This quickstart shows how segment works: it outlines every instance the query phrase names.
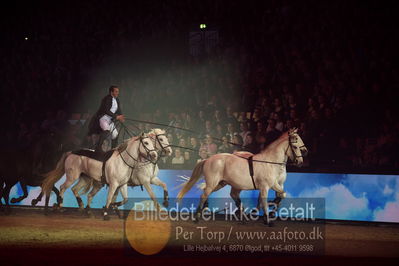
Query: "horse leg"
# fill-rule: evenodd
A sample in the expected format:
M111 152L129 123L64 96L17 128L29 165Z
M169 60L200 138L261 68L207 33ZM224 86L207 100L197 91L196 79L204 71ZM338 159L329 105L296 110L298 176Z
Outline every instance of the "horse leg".
M263 208L264 214L263 218L264 222L265 225L272 226L272 223L269 218L268 201L267 196L268 198L268 192L269 188L267 187L265 187L260 190L261 204Z
M118 206L122 205L122 202L116 202L117 198L118 195L121 187L118 187L115 192L112 198L112 201L110 206L118 216L119 217L120 215L118 210Z
M110 204L111 206L112 199L115 192L118 187L118 185L114 182L110 184L108 190L107 200L104 211L103 218L105 220L110 220L109 213L108 215Z
M76 169L68 169L66 172L66 179L64 183L60 186L59 200L58 207L61 208L63 207L63 200L65 191L74 183L76 179L78 179L81 173Z
M71 189L77 201L79 207L79 211L83 211L84 209L84 205L79 193L79 192L87 183L85 178L80 178L78 182L71 188L73 189Z
M215 192L221 189L226 186L226 183L224 182L219 182L219 184L215 187L217 188L214 188L213 192ZM208 199L207 199L204 204L204 209L209 207Z
M36 199L32 199L31 204L32 206L36 206L39 201L41 201L41 200L43 196L43 193L42 190Z
M236 189L232 187L230 193L231 198L233 199L237 208L236 213L240 215L243 209L241 200L239 196L241 191L242 190Z
M270 213L270 217L273 218L274 218L279 207L282 200L283 199L285 198L286 193L277 192L276 190L276 195L275 199L271 202L273 208L273 212ZM283 188L283 185L281 185L281 188Z
M120 188L121 187L118 187L115 192L112 198L111 207L113 207L117 206L120 202L116 202L118 194L119 194Z
M47 215L48 213L48 207L49 203L50 195L46 195L45 202L44 214ZM42 191L41 193L43 193Z
M121 202L114 202L114 204L115 210L119 218L122 219L124 218L122 214L121 214L119 209L117 208L125 204L128 200L128 195L127 188L128 188L127 184L126 184L118 188L118 191L119 189L122 195L123 199ZM114 196L115 198L115 195Z
M195 222L199 222L199 220L201 216L202 212L205 207L205 205L209 196L213 191L214 189L211 187L207 186L204 190L202 195L201 196L200 202L198 207L197 208L196 213Z
M61 200L60 195L60 191L54 186L53 186L52 190L56 195L58 205L60 202L60 198Z
M286 193L283 188L284 186L283 187L283 182L281 181L279 182L275 182L275 183L271 188L276 191L276 200L278 197L282 198L278 201L280 202L281 200L282 199L286 197Z
M55 206L59 206L61 199L59 194L59 190L54 186L53 185L52 191L54 191L56 195L57 201L57 203L53 205ZM48 208L50 197L50 195L46 195L45 200L44 214L47 215L48 215ZM43 193L43 191L42 190L39 196L36 200L41 200ZM33 200L32 203L33 205Z
M148 193L150 197L154 203L154 207L155 207L157 211L160 211L160 205L157 200L155 195L151 187L149 182L144 183L143 185Z
M161 181L158 177L154 177L156 178L151 179L151 184L153 184L162 187L164 191L164 198L163 205L167 208L169 205L169 200L167 187L165 183Z
M12 185L6 183L6 185L4 189L3 194L5 202L6 208L6 212L8 215L11 211L11 208L9 202L9 197L10 191L13 185Z
M19 182L21 187L23 191L23 195L17 198L13 198L11 199L11 203L18 203L22 201L24 199L28 197L28 195L27 186L25 181L22 180Z
M286 193L284 191L284 187L285 177L284 179L280 179L274 187L276 189L275 192L276 196L274 200L269 203L272 205L273 210L270 214L270 218L274 218L282 200L283 199L286 197Z
M52 191L54 191L56 195L58 204L56 203L55 202L54 207L55 207L59 206L60 201L61 202L59 194L59 190L54 186L53 185ZM46 195L45 199L44 214L47 215L48 215L48 209L50 197L50 195ZM31 204L34 206L42 199L43 195L43 191L41 191L41 192L37 198L32 200Z
M90 216L92 215L91 210L90 204L91 204L93 198L98 192L102 187L101 183L97 182L93 182L93 187L89 194L88 193L87 199L87 203L86 208L85 208L88 215Z
M5 183L4 181L1 181L0 190L0 206L1 208L3 204L2 201L4 191L4 187Z

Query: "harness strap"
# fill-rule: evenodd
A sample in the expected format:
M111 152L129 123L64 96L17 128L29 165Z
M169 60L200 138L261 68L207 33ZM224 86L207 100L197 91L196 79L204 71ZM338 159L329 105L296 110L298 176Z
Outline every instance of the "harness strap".
M258 162L270 164L281 165L286 165L287 163L285 162L281 163L268 161L258 160L251 160L254 162ZM247 157L241 156L236 154L232 154L240 158L244 159L249 160ZM253 157L252 155L251 158Z
M253 156L250 156L248 159L249 172L251 177L254 188L255 190L256 188L256 187L254 179L253 161Z
M130 179L129 177L130 181L131 180L133 173L133 172L136 167L134 166L129 165L125 160L122 155L122 153L123 151L119 153L119 155L124 163L131 169ZM132 156L125 150L125 151L131 158L137 162L140 162L138 161L140 160L136 159ZM140 184L141 191L143 191L143 186L144 185ZM155 165L154 168L155 170Z
M102 167L102 171L101 182L103 184L107 184L106 179L105 169L106 163L108 161L103 161Z

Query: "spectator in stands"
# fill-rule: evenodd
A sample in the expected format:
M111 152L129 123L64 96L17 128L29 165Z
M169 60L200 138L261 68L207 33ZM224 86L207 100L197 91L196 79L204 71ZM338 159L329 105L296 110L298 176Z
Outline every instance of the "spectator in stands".
M243 142L242 138L238 133L234 135L233 138L232 142L233 144L232 143L233 148L233 152L240 151L242 150Z
M216 128L215 126L216 129L214 135L214 137L218 139L219 140L226 134L221 124L216 124Z
M192 157L192 153L188 151L184 151L184 165L185 169L191 169L195 166L196 160Z
M217 148L218 148L216 144L215 144L211 135L207 135L205 136L205 140L203 144L202 146L201 144L201 149L205 149L207 152L208 156L209 156L213 155L217 153Z
M182 154L180 149L178 148L177 147L174 151L174 157L172 159L171 164L174 169L182 169L182 167L184 163L184 156Z
M199 150L200 146L196 137L191 137L190 140L190 145L188 147L193 150L196 151L194 150Z
M244 141L243 145L245 146L247 143L245 142L247 134L251 134L251 132L248 127L248 124L245 122L241 122L240 125L240 131L239 133L241 137Z
M228 123L227 126L227 131L226 136L228 137L228 141L231 142L232 142L235 134L239 134L236 131L233 123Z
M198 157L197 162L200 162L208 158L209 158L207 150L205 148L201 148L199 151L199 159Z
M222 141L221 145L218 146L218 153L231 153L233 151L232 146L229 142L228 138L225 136L221 137Z
M243 145L243 151L247 151L252 153L255 154L259 152L259 146L255 141L254 137L251 132L250 134L246 135L246 139L245 141L246 145Z
M214 136L215 134L216 133L212 123L210 120L206 120L204 126L202 133L201 131L201 136L204 136L209 135Z
M42 128L51 128L56 136L65 136L68 126L67 116L63 114L57 118L42 115L48 113L56 113L58 109L71 111L82 107L71 103L78 99L86 101L83 109L92 108L89 103L95 101L99 91L90 91L90 86L82 86L82 82L101 65L106 67L94 78L101 84L115 81L127 88L134 88L124 103L129 112L138 116L147 113L143 120L158 120L161 114L171 113L170 122L180 122L182 127L200 132L205 123L207 111L224 110L221 125L227 132L229 122L237 129L238 124L232 110L238 113L240 122L247 122L247 112L252 114L254 122L263 117L277 120L276 128L281 131L281 120L270 113L277 112L285 123L283 131L306 122L306 145L311 147L310 154L315 159L321 151L317 145L324 142L322 128L327 108L331 108L334 120L333 125L340 131L336 141L344 147L361 133L359 149L353 148L353 167L361 168L367 166L389 168L389 164L398 164L398 159L390 163L381 153L392 152L386 147L396 147L397 141L375 130L381 127L383 123L380 118L385 109L395 110L397 96L398 71L393 67L398 40L390 37L395 35L394 28L386 25L392 15L388 9L381 6L375 20L367 20L373 9L359 8L349 1L342 4L318 2L307 6L298 5L301 14L319 14L302 20L283 3L276 1L270 4L267 19L257 19L264 15L257 5L244 6L252 14L253 20L245 20L245 26L238 25L241 21L229 20L234 31L224 32L225 40L230 40L204 58L190 57L187 61L169 51L172 59L162 59L162 66L150 71L125 56L134 50L145 55L146 44L167 42L183 34L176 25L183 25L193 17L184 1L171 10L167 5L154 5L155 12L161 15L147 23L132 22L129 8L118 11L121 24L106 23L113 15L106 2L86 5L93 11L88 13L83 8L78 12L68 5L63 6L62 12L52 17L51 12L43 13L39 21L32 12L29 17L35 32L46 33L20 43L18 33L13 27L5 28L3 34L9 42L5 43L2 61L5 87L10 88L3 96L2 113L7 113L7 124L26 124L26 128L15 129L15 134L21 138L18 145L25 146L36 135L25 133L33 129L28 122L33 118L39 122L43 119ZM231 17L235 7L227 6L207 15L213 17ZM82 27L80 31L70 31L72 11ZM125 70L108 63L122 61L138 71ZM191 121L180 114L187 108L188 113L196 114ZM314 159L309 166L316 168L322 163ZM145 14L137 12L137 21L144 21ZM379 39L389 39L391 42L375 42L376 31ZM262 136L256 133L256 143L263 143ZM233 139L235 128L227 133L229 140ZM203 10L208 10L214 3L203 5ZM335 36L346 36L345 43ZM105 51L117 51L107 57ZM24 11L14 17L22 19ZM356 10L356 16L345 16ZM145 126L141 125L139 131L145 131ZM369 151L368 143L375 147ZM396 117L389 124L396 124ZM151 64L150 59L146 57L146 63ZM93 32L91 36L82 33ZM317 42L312 41L317 36ZM383 102L384 108L379 107Z
M272 119L269 119L268 121L268 125L266 129L266 135L265 133L266 142L266 146L273 142L278 138L279 138L282 132L276 129L276 120Z

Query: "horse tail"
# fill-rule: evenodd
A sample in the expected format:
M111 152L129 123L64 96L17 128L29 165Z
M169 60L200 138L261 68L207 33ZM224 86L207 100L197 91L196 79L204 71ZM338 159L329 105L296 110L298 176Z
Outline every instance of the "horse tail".
M180 201L184 196L193 186L199 179L201 176L203 170L203 166L206 161L207 160L204 160L196 164L195 168L194 168L191 176L189 180L186 182L184 186L180 191L177 196L177 200Z
M42 184L42 192L47 196L49 196L54 185L65 173L65 162L66 158L70 155L70 152L67 152L63 154L61 158L58 162L55 168L51 171L45 174L44 175L45 178Z

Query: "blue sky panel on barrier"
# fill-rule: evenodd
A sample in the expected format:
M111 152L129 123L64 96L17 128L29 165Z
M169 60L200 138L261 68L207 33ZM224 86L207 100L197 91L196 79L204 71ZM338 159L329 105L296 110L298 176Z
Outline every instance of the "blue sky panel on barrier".
M399 222L399 175L376 175L342 174L298 173L289 173L284 187L287 193L287 197L311 198L313 197L325 199L326 209L325 218L330 219L366 221L391 222ZM169 195L171 198L175 197L181 188L185 178L191 175L191 170L161 170L158 177L166 183L169 191ZM107 190L103 187L93 200L92 205L93 208L102 208L105 204ZM64 207L78 207L77 202L72 192L69 188L65 194L64 203ZM146 191L141 191L140 187L136 187L128 189L129 197L145 198L149 197ZM29 187L29 197L20 203L22 205L30 205L32 199L36 197L40 192L40 188ZM227 186L226 187L212 194L211 197L216 198L224 198L229 197L231 187ZM201 196L201 191L196 185L186 195L186 197L195 198ZM258 196L258 191L244 191L240 194L242 198L252 198L256 199ZM22 195L22 191L19 185L12 187L10 198ZM164 194L161 187L153 186L155 194L160 197ZM65 181L65 176L55 184L58 187ZM53 193L50 202L51 205L56 201ZM270 192L268 197L274 197L274 192ZM37 205L44 205L44 200ZM84 204L87 197L83 196Z

